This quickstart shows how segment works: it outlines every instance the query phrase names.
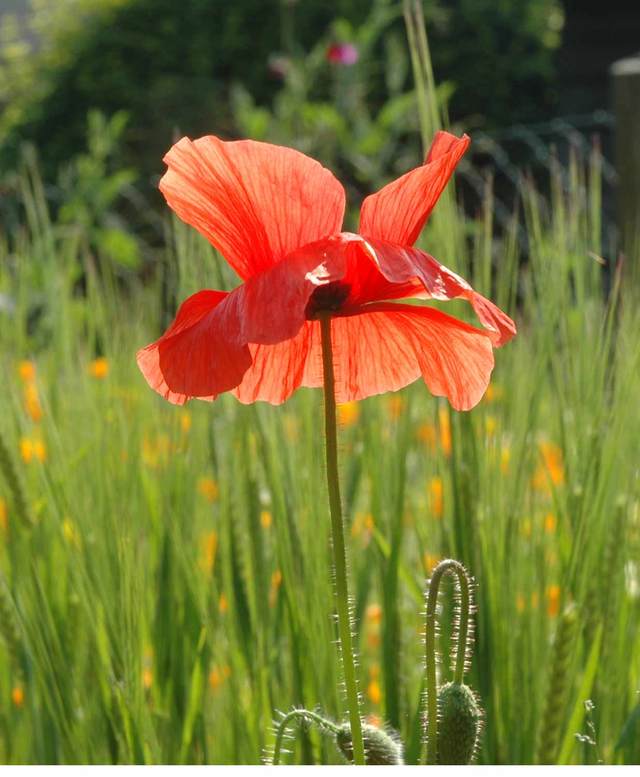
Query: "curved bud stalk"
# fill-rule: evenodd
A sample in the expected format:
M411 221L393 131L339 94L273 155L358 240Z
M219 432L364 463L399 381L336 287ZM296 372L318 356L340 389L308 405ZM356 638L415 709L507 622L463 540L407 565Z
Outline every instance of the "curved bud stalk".
M337 748L349 763L353 763L353 746L350 723L338 724L318 713L301 708L296 708L283 715L275 727L276 735L273 753L265 758L265 764L279 766L283 748L283 742L289 735L289 728L292 723L298 721L304 725L314 725L323 733L333 737ZM375 726L368 723L362 723L362 732L366 765L403 765L403 744L397 734L385 728Z
M473 583L464 566L458 561L449 558L439 563L434 569L427 588L426 630L425 636L427 722L426 727L427 764L470 764L476 753L482 726L482 711L474 691L464 684L464 674L470 663L473 645L473 626L471 618L473 610ZM436 641L438 628L436 613L440 583L446 574L454 575L456 601L453 637L452 667L454 679L438 690L436 670L437 658Z
M282 752L282 747L283 741L288 734L288 728L291 723L298 721L303 724L310 725L315 725L323 732L338 736L339 727L334 722L317 713L301 708L295 708L282 716L280 722L275 726L276 732L276 736L272 755L265 758L266 764L275 766L280 765L280 759Z

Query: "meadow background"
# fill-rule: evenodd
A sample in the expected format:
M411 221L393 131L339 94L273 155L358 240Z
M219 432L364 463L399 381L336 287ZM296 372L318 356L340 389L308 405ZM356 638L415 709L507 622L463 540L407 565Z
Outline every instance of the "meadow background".
M532 105L553 111L553 53L560 44L556 2L484 3L486 30L511 29L525 41L540 99L520 95L519 70L493 69L501 100L465 110L464 96L478 91L451 62L495 57L500 45L490 36L454 45L456 20L473 23L473 3L425 3L436 78L414 5L387 2L339 3L328 19L323 4L274 3L252 48L246 19L262 11L247 1L209 16L203 2L153 3L158 32L149 29L149 2L75 2L35 5L27 27L22 15L3 19L0 157L0 535L0 761L8 763L258 763L273 743L272 717L294 705L321 709L336 720L344 715L333 618L321 392L302 389L283 407L243 406L230 397L176 409L151 392L135 365L135 351L160 335L182 298L201 288L231 288L238 282L222 258L194 231L172 218L155 190L163 153L178 133L255 137L296 146L330 166L347 185L353 224L361 196L419 162L422 146L445 123L457 131L501 124L527 120ZM515 317L520 334L497 354L494 378L483 402L470 413L455 414L420 382L400 392L340 406L340 453L361 686L367 716L400 732L409 764L422 759L424 583L436 562L450 556L461 560L476 578L476 647L469 680L486 710L480 763L640 763L640 484L638 478L640 364L638 295L625 271L639 257L628 252L624 263L603 247L602 156L597 145L550 162L541 181L523 175L510 224L497 229L490 179L479 207L470 212L450 185L419 243ZM303 729L289 745L291 763L340 763L332 741ZM155 51L166 57L143 83L134 73ZM447 652L452 596L442 598L442 651ZM454 301L445 310L463 318L467 310ZM127 44L139 53L139 63L121 55ZM174 64L187 53L189 74Z

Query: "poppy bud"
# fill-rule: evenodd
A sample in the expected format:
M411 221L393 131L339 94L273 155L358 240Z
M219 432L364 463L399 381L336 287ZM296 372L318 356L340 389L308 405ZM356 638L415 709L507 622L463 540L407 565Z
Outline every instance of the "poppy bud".
M438 694L438 713L439 717L438 738L438 763L446 765L461 764L470 764L475 756L481 728L482 712L474 693L467 685L452 682L443 685Z
M368 765L403 765L403 747L398 738L387 731L367 723L363 723L362 730L366 763ZM350 725L346 723L341 725L336 733L336 745L348 761L353 761L353 752Z

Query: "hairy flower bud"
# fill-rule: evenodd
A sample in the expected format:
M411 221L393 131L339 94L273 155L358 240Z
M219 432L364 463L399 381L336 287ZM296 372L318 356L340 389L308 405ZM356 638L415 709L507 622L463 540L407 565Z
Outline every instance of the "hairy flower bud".
M473 692L468 686L451 682L443 685L438 694L438 713L439 717L438 736L438 762L445 765L462 764L470 764L474 758L481 728L482 711Z
M387 731L367 723L363 723L362 730L366 763L368 765L404 765L402 743L395 737ZM336 744L347 760L352 761L353 757L353 752L350 725L346 723L341 725L336 733Z

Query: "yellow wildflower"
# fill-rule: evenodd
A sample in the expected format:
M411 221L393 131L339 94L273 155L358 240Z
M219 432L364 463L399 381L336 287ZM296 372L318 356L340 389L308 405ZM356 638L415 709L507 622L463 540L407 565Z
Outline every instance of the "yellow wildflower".
M62 524L62 530L65 541L70 545L79 549L81 545L81 539L78 530L74 523L69 517L64 517Z
M190 411L183 409L179 415L180 423L180 427L183 434L187 434L190 430L192 426L192 417Z
M522 593L518 593L516 597L516 608L518 613L522 614L526 607L526 600Z
M24 393L24 405L26 411L34 423L39 423L43 416L43 412L38 393L35 383L30 382L25 386Z
M268 529L271 527L273 520L271 512L267 510L263 510L260 514L260 523L263 529Z
M89 374L94 378L100 380L104 379L108 376L110 367L108 360L106 357L98 357L89 363L88 370Z
M498 424L497 418L492 415L487 415L485 419L485 431L487 438L491 439L495 434Z
M151 688L153 681L153 671L149 668L144 668L142 672L142 682L143 686L147 691Z
M31 439L27 438L22 438L19 443L20 447L20 453L22 460L26 463L30 463L33 458L34 453L33 448L33 443Z
M36 374L36 366L34 362L28 360L24 360L19 362L18 368L18 372L20 377L23 382L28 383L35 380Z
M218 604L218 609L220 614L222 615L226 614L229 608L229 605L227 597L224 593L221 593L219 597Z
M523 536L527 538L530 538L532 534L532 523L530 518L524 518L522 522L521 529L520 529Z
M216 480L211 477L202 477L199 478L197 487L199 492L208 502L213 503L219 498L219 488Z
M38 461L43 462L47 459L47 450L45 444L42 439L35 439L33 442L33 454Z
M490 383L486 391L485 396L485 400L489 403L498 401L502 399L504 395L504 391L502 387L498 384Z
M509 446L503 446L501 450L500 463L500 469L503 474L507 474L509 470L511 456L511 452Z
M4 498L0 497L0 529L2 532L6 532L8 528L8 509L7 504Z
M204 572L211 572L214 568L218 544L218 537L217 532L212 530L213 531L206 532L201 539L201 547L200 565Z
M338 420L341 426L348 427L354 425L358 420L360 413L359 402L353 401L348 402L337 405L337 412Z
M423 556L423 563L426 574L430 575L434 568L437 566L441 559L441 557L435 554L432 554L426 551Z
M442 478L438 476L435 476L429 479L428 488L430 511L434 518L441 519L444 511L444 490Z
M451 429L449 412L445 406L441 405L438 412L439 426L440 446L445 457L450 457L452 449Z

